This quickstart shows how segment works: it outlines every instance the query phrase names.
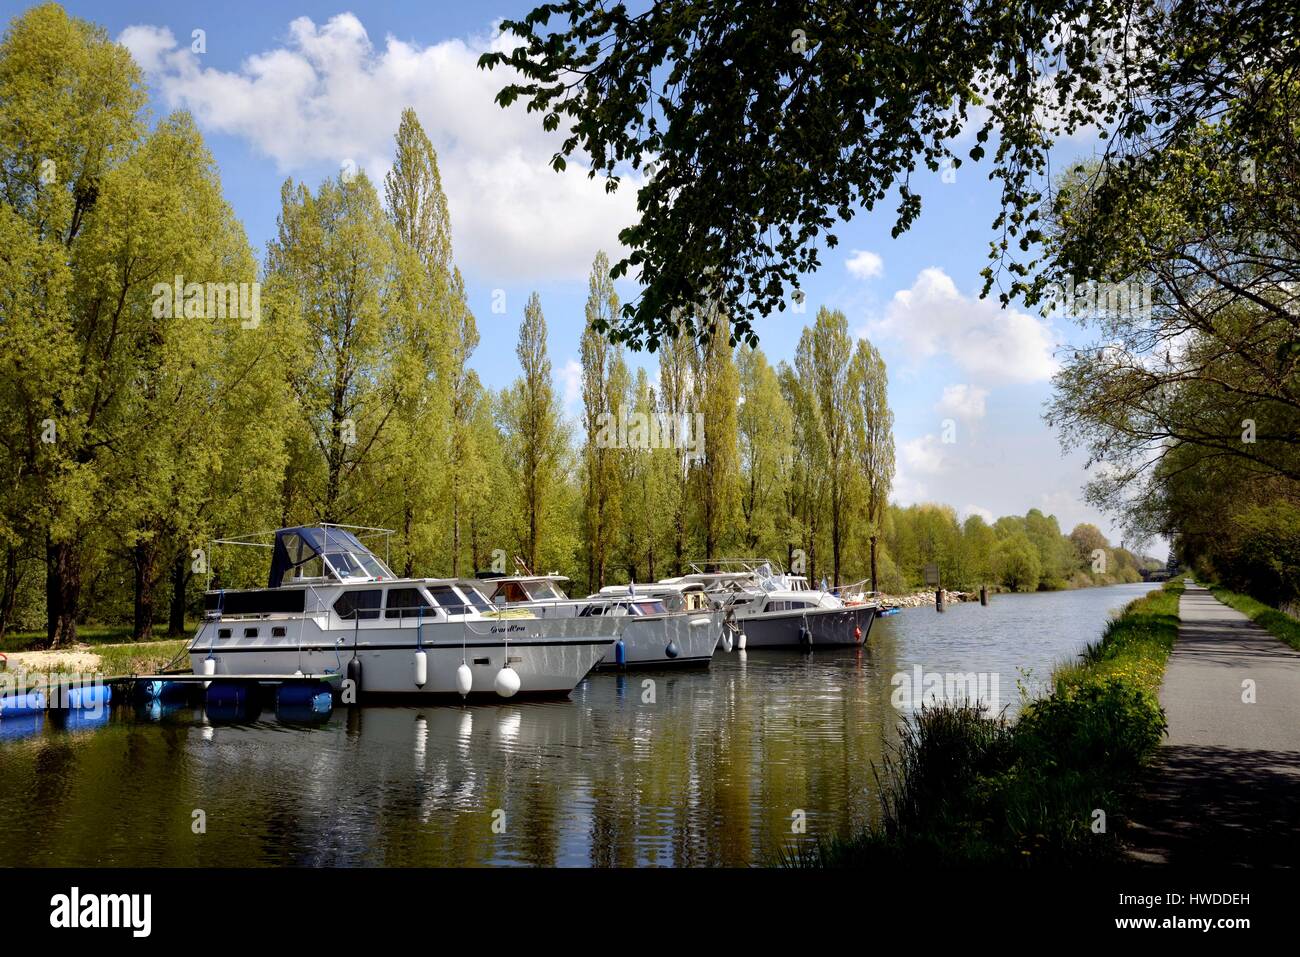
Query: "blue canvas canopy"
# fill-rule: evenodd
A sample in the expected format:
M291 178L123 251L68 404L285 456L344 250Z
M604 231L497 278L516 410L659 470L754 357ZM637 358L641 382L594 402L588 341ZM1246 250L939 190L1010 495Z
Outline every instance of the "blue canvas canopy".
M314 562L320 562L319 571L307 577L330 576L341 580L356 577L379 579L395 577L391 571L350 532L344 529L330 526L299 526L276 531L268 587L277 588L302 568Z

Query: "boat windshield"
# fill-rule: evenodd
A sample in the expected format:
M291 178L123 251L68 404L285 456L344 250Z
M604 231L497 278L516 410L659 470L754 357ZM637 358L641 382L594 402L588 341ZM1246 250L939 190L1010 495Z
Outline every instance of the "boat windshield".
M544 580L529 584L529 590L531 593L531 598L535 600L563 600L568 597L556 586L550 582Z
M487 613L496 609L487 599L484 594L474 587L462 585L459 589L464 595L471 605L481 613Z
M326 553L324 557L337 576L342 579L353 578L377 579L385 577L383 567L370 555L356 555L347 551L333 551Z

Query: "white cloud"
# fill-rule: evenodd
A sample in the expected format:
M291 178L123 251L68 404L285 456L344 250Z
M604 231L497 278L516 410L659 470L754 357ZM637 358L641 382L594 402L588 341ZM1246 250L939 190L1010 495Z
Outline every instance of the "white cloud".
M922 270L910 289L897 291L887 307L884 318L867 325L867 334L897 340L911 358L925 358L943 353L974 378L987 382L1034 382L1049 379L1058 366L1053 356L1054 339L1050 325L1037 317L1012 309L1004 309L993 299L970 298L960 293L951 278L940 268L932 267Z
M250 56L234 72L208 68L166 28L144 25L127 27L118 39L130 49L169 108L190 109L203 129L243 138L286 174L352 159L382 188L402 108L413 106L438 153L443 183L451 208L456 258L469 272L506 281L584 277L597 249L619 258L618 230L634 222L637 176L625 176L619 190L609 195L600 179L590 180L577 162L558 175L548 166L563 134L543 132L537 114L527 115L521 103L505 111L492 102L497 91L514 77L513 70L478 70L477 57L488 49L509 49L511 38L450 40L424 47L387 36L381 49L374 45L357 16L343 12L319 26L306 16L291 21L285 45Z
M582 366L576 359L569 358L559 370L558 376L563 388L563 402L566 412L572 415L578 415L581 411L582 395Z
M853 250L852 255L846 262L846 267L851 275L859 279L865 279L877 277L883 274L883 261L880 255L866 250Z
M946 462L943 445L937 437L932 434L928 434L908 441L901 446L901 461L909 473L915 473L933 475L943 471Z
M971 504L967 504L960 509L958 513L963 522L972 515L979 515L987 524L992 524L995 520L993 512L989 509Z
M988 390L965 384L956 384L945 387L941 398L936 408L940 415L970 421L981 419L985 416Z

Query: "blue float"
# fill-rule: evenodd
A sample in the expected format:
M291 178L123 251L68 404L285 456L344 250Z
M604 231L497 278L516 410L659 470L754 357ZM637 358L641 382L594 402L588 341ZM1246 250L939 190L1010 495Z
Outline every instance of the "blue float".
M164 702L171 702L182 703L188 701L193 690L192 683L176 681L167 681L160 679L152 679L138 683L139 693L147 701L160 700Z
M67 731L75 731L94 730L102 727L109 722L110 712L106 707L97 711L93 710L69 710L64 716L62 722L63 729Z
M0 697L0 718L38 714L46 710L46 698L43 692L36 691L14 693Z
M283 720L310 720L328 716L333 709L333 696L331 688L323 682L311 683L287 683L279 686L276 693L276 706L277 716Z
M205 694L205 710L210 719L231 721L248 720L255 717L259 710L258 689L257 683L245 682L214 681L207 688Z
M0 740L15 740L31 736L40 732L44 721L43 715L38 713L24 713L22 714L9 714L4 720L0 721Z
M66 695L67 704L70 709L87 710L104 710L110 705L112 698L112 689L110 685L104 684L94 684L68 688Z

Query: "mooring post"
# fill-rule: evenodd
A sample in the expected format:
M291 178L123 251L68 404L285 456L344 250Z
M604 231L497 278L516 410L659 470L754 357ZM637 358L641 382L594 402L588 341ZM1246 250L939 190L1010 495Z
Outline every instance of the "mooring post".
M936 608L937 612L942 612L945 610L944 599L944 593L942 587L936 590L935 596Z
M986 584L982 584L980 588L980 602L982 606L988 606L988 589Z

